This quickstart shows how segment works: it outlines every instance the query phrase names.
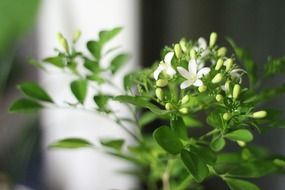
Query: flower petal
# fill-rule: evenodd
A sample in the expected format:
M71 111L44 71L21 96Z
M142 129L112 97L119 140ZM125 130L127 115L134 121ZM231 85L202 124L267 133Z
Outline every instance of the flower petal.
M165 56L164 58L164 62L167 64L171 64L171 61L174 55L174 52L168 52Z
M202 69L198 71L197 76L199 78L200 78L204 75L206 75L210 72L210 68L209 67L206 67L202 68Z
M201 37L198 39L198 47L201 49L205 49L203 50L207 49L207 42L205 38Z
M196 75L197 71L197 63L195 59L191 59L188 64L188 69L190 74L192 75Z
M190 80L185 80L187 81L182 82L180 86L181 89L184 89L192 85L194 83Z
M185 78L187 79L191 78L191 74L185 69L182 67L177 67L178 72Z
M203 85L203 82L199 79L197 79L194 83L193 85L199 87Z
M164 69L165 68L161 65L159 65L156 70L155 70L153 74L155 75L153 75L155 80L157 80L159 75Z
M171 76L175 75L176 73L176 71L170 66L168 66L166 70L166 73Z

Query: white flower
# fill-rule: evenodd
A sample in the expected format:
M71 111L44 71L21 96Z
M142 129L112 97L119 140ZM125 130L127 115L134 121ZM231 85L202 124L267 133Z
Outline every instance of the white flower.
M242 69L234 69L230 72L230 76L233 78L235 78L239 79L239 83L242 83L242 76L245 72L246 74L246 71Z
M172 76L177 73L176 72L171 65L171 62L174 55L174 52L169 52L165 55L164 60L165 61L161 61L159 65L155 71L154 72L154 79L157 80L160 73L163 71L168 75Z
M186 79L185 81L181 83L180 88L183 89L184 89L192 85L196 86L198 87L203 85L203 83L201 79L204 76L202 75L206 75L210 72L210 68L206 67L202 68L198 70L198 66L196 61L195 59L191 59L189 62L188 67L188 71L182 67L177 67L178 72Z
M201 52L201 56L202 58L208 55L209 54L209 50L208 48L206 39L202 37L200 37L197 42L197 46L195 47L194 48L194 49L196 52L200 51Z

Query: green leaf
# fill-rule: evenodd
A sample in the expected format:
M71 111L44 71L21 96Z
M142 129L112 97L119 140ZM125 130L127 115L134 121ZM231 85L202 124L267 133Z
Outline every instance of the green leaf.
M103 139L99 142L101 142L101 144L107 147L112 148L116 150L121 150L122 147L125 141L122 139Z
M106 80L99 75L99 74L94 73L91 75L87 76L87 79L90 80L97 82L99 85L104 83L105 81Z
M127 54L120 54L116 56L111 62L110 67L109 67L113 75L114 74L129 60L130 56Z
M106 106L110 97L111 96L105 96L107 95L98 94L100 95L95 95L93 99L94 99L95 102L100 109L105 109Z
M210 148L203 146L190 146L190 151L192 152L202 159L203 159L203 160L206 164L213 165L215 164L217 157L216 159L216 155Z
M22 113L29 113L34 112L39 110L44 107L40 104L32 100L23 98L24 99L20 99L14 102L9 109L9 112Z
M232 132L228 133L223 137L225 137L232 140L236 141L238 140L246 142L249 142L253 140L253 136L251 132L249 130L245 129L239 129Z
M273 59L270 57L269 57L267 62L264 66L264 72L266 77L268 77L283 73L285 70L285 57L284 57Z
M211 149L214 151L218 152L223 149L226 143L223 137L219 137L214 139L213 139L210 144Z
M67 139L63 139L51 144L51 145L48 146L51 148L63 148L72 149L81 148L92 147L93 145L88 141L84 139L78 138L65 138Z
M158 115L163 115L169 113L169 111L163 110L158 107L155 105L151 103L144 98L139 96L135 96L119 95L121 96L117 96L113 99L116 101L122 102L123 103L127 103L140 107L148 108L149 110Z
M250 182L243 180L230 178L226 178L225 180L227 184L230 188L232 190L260 190L259 187L258 187L254 184Z
M194 179L199 183L200 183L208 176L209 172L208 168L202 159L200 158L195 154L184 149L181 152L181 159L189 172Z
M34 98L38 100L49 102L53 102L51 98L44 89L37 84L32 82L27 82L20 84L18 87L24 94L32 98Z
M99 34L100 41L103 45L104 44L109 41L117 35L122 31L122 27L117 27L110 30L108 30L100 31Z
M87 93L87 81L82 79L74 81L70 84L71 90L74 95L81 104L83 104Z
M153 132L153 136L154 138L161 147L166 151L172 154L178 154L181 150L183 147L183 145L177 136L169 127L165 126L161 126Z
M138 121L139 125L140 126L142 127L154 121L157 117L157 115L152 112L148 111L147 112L140 116Z
M98 62L87 59L85 59L84 62L84 67L93 73L97 73L96 74L100 72L100 67L98 63Z
M178 137L184 140L187 140L188 138L188 132L185 124L182 118L181 117L177 117L173 119L171 119L170 124L170 125L172 129L176 134Z
M88 41L87 43L87 47L90 53L98 60L101 58L102 44L101 42L97 41Z
M55 66L60 68L64 68L65 67L65 63L62 57L58 56L54 57L50 57L43 60L43 61L51 64Z

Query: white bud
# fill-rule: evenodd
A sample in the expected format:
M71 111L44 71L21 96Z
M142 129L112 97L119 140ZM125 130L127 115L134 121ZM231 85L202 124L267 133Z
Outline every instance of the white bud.
M227 72L230 71L231 68L233 64L233 60L230 58L225 61L226 70Z
M229 112L223 114L223 119L226 121L230 120L232 116L231 113L227 113Z
M177 58L180 58L182 56L182 52L179 44L175 44L174 49L175 54Z
M228 50L224 47L222 47L217 50L217 55L220 57L224 57L226 55L227 51Z
M189 101L190 97L189 95L186 95L182 98L181 103L182 105L187 103Z
M196 57L196 51L193 49L190 50L190 55L191 59L195 59Z
M163 90L161 88L157 88L155 91L155 93L158 99L161 100L163 99Z
M233 90L233 99L237 99L240 93L241 88L239 84L235 84Z
M186 108L183 108L179 109L179 112L183 114L187 114L188 113L188 109Z
M265 110L261 110L261 111L254 112L252 115L252 117L258 119L263 118L267 116L267 112Z
M215 70L219 70L223 65L223 61L220 57L220 60L219 58L216 64L215 69Z
M218 37L217 33L213 32L210 34L209 47L213 47L216 43Z
M215 84L221 82L223 78L223 77L221 73L219 73L215 75L211 82Z
M181 48L184 53L187 52L186 42L183 38L182 41L181 39L179 43Z
M168 81L164 79L160 79L156 81L156 86L161 87L165 87L168 83Z
M207 86L201 85L203 86L198 87L198 91L201 93L206 91L207 90Z
M220 94L217 94L215 98L217 102L219 102L223 101L224 97Z
M170 103L166 103L165 107L167 111L168 110L172 110L173 109L173 105Z

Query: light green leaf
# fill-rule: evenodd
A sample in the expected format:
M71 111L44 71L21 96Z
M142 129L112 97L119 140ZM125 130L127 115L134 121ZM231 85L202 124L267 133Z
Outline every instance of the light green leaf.
M153 136L154 138L161 147L166 151L172 154L178 154L181 150L183 147L183 145L177 136L169 127L165 126L161 126L153 132Z
M137 96L133 96L121 95L122 96L117 96L113 99L116 101L122 102L123 103L127 103L140 107L148 108L149 110L158 115L163 115L169 113L169 111L163 110L158 107L155 105L146 100L145 98Z
M43 60L43 61L51 64L55 66L60 68L64 68L65 67L65 63L62 57L58 56L54 57L50 57Z
M95 102L100 109L105 109L106 106L110 97L111 96L107 96L102 94L97 94L99 95L95 95L93 99L94 99Z
M202 159L200 158L195 154L184 149L181 152L181 159L189 172L194 179L199 183L201 182L208 176L209 172L208 168Z
M227 184L230 188L232 190L260 190L259 187L258 187L254 184L250 182L243 180L239 179L227 178L225 180Z
M53 102L51 98L44 89L37 84L32 82L27 82L20 84L18 87L24 94L32 98L34 98L38 100L49 102Z
M93 147L93 145L88 141L84 139L78 138L65 138L67 139L63 139L51 144L51 145L48 146L51 148L60 148L73 149L80 148Z
M29 113L34 112L39 110L44 107L40 104L32 100L23 98L23 99L16 100L11 106L9 109L9 112L22 113Z
M127 54L120 54L116 56L111 62L110 67L109 67L112 73L114 74L129 60L130 56Z
M123 140L125 139L103 139L99 142L101 142L101 144L107 147L113 148L113 149L117 150L121 150L122 147L125 141Z
M101 58L102 45L101 42L97 41L88 41L87 43L87 47L90 53L98 60Z
M73 81L70 86L71 88L71 90L74 95L81 104L83 104L87 93L87 84L88 84L86 80L81 79L79 80Z
M96 74L100 72L100 67L98 63L98 62L92 60L86 59L84 61L84 67L93 73L97 73Z
M214 151L218 152L223 149L226 143L223 137L219 137L214 139L213 139L210 144L211 149Z
M223 136L225 137L232 140L236 141L238 140L246 142L249 142L253 140L253 136L251 132L249 130L245 129L239 129L234 131L233 131L229 133L228 133L225 135Z
M111 40L113 38L117 35L122 31L122 27L117 27L110 30L106 30L102 31L99 32L99 38L101 43L104 44Z
M156 119L157 117L157 115L152 112L148 111L147 112L143 114L140 116L138 121L139 125L140 126L142 127L150 123Z

